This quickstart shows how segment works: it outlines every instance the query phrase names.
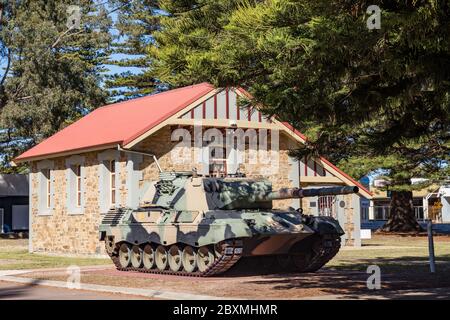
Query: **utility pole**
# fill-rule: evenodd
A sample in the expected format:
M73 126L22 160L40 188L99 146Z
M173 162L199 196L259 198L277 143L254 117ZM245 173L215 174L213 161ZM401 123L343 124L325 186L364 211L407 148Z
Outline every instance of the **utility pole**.
M432 220L430 219L428 219L427 224L428 241L429 249L429 257L430 271L431 273L435 273L435 261L434 244L433 237L432 224Z

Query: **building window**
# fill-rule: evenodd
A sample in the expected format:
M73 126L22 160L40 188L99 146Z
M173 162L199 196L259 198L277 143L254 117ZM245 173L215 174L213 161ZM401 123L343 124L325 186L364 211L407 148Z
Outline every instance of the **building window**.
M81 165L76 165L74 166L74 170L76 181L76 205L77 207L81 207L82 199L82 195L81 186L82 182L81 173Z
M48 210L51 206L51 184L50 173L50 169L46 168L47 169L42 169L42 173L44 178L45 193L43 196L45 200L45 206Z
M113 207L116 203L116 169L115 160L111 160L109 161L110 181L110 198L111 204Z
M98 165L99 188L99 207L101 214L105 214L113 207L120 205L120 186L121 166L119 161L120 155L117 150L107 150L98 154L99 166Z
M369 207L363 206L361 206L361 221L368 221L369 219Z
M227 166L226 159L224 155L226 154L226 149L224 148L215 147L211 148L211 154L209 168L209 175L219 177L228 175L227 174Z
M331 217L336 218L335 201L336 200L335 196L320 196L318 197L319 211L319 215L322 216L327 216Z
M32 179L37 178L37 189L33 189L32 192L36 194L38 199L37 208L38 206L38 215L51 215L54 207L54 189L53 180L55 179L54 175L53 166L53 162L49 160L44 160L37 163L37 173L32 175Z
M66 205L68 214L83 214L84 206L84 194L85 190L84 181L85 177L84 166L84 157L77 155L71 157L66 159Z

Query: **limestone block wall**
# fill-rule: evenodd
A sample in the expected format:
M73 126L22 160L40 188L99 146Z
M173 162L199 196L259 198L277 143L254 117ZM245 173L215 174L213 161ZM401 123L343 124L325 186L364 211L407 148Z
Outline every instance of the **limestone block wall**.
M43 214L39 212L38 201L38 175L37 162L31 163L30 177L31 191L30 195L31 225L30 251L75 254L100 254L104 252L103 244L98 241L98 229L101 219L98 196L99 192L99 181L98 177L99 167L98 152L91 152L82 154L85 160L84 165L85 174L83 179L85 204L80 213L74 214L68 211L66 195L67 182L66 171L66 157L53 158L52 181L54 191L52 194L54 206L48 213ZM120 202L124 205L127 192L124 181L126 179L125 172L125 159L122 155L118 164L121 168L120 172L121 176L120 191Z

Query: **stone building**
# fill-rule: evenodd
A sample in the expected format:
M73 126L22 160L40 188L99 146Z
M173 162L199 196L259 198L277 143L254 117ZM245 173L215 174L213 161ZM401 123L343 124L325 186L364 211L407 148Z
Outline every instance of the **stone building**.
M158 179L160 166L163 171L196 169L202 175L232 175L242 172L248 177L266 177L272 181L274 188L343 185L357 185L360 189L360 194L332 197L323 197L298 200L280 200L273 204L278 207L302 207L305 213L336 216L346 232L342 242L346 245L360 245L359 229L360 225L360 197L370 198L370 192L324 158L298 160L289 155L289 150L301 147L306 137L285 123L264 117L255 107L242 105L237 101L248 94L240 88L216 88L206 83L202 83L99 108L19 156L14 162L27 162L30 167L30 251L78 254L98 254L103 252L103 244L99 241L98 227L103 215L113 206L136 207L145 200L145 194L152 182ZM239 143L239 132L243 138Z

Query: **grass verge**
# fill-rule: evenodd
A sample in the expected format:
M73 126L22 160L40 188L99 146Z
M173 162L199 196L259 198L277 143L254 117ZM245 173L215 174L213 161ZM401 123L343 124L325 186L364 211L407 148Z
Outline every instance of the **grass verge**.
M111 263L109 259L95 258L84 258L72 257L54 256L36 253L29 254L27 248L27 239L0 239L0 270L16 270L29 269L52 268L66 267L72 265L82 266L93 265L103 265Z

